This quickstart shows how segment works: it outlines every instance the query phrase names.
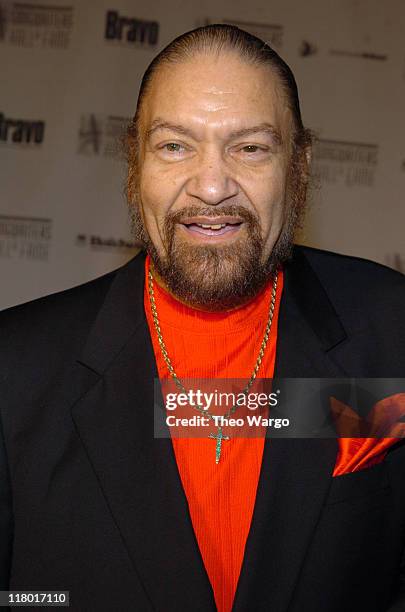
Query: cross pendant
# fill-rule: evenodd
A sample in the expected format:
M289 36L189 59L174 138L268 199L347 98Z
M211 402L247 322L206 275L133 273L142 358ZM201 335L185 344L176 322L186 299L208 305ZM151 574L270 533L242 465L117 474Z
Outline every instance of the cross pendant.
M218 427L218 430L216 434L211 433L208 437L216 440L216 464L218 464L220 459L221 453L222 444L222 440L229 440L229 437L223 435L221 427Z

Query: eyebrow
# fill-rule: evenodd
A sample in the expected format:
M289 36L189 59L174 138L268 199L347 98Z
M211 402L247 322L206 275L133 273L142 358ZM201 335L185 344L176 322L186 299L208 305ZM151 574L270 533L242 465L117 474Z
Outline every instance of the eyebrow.
M282 138L279 130L269 123L264 122L257 125L232 131L228 136L229 141L230 140L259 133L266 133L271 135L276 145L282 145ZM152 123L150 127L146 132L146 140L149 140L152 135L159 130L169 130L173 132L193 138L194 140L198 140L192 130L181 125L168 122L157 117Z

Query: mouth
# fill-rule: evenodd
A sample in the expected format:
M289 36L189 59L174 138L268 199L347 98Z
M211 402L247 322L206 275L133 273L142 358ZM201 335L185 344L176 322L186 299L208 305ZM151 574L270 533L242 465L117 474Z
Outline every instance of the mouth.
M239 233L244 223L242 219L238 217L191 217L178 224L184 229L188 236L209 241L221 240L230 238Z

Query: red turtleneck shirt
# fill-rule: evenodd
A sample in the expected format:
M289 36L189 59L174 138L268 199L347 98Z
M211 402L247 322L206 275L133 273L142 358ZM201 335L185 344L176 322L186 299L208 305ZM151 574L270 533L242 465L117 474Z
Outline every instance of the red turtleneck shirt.
M262 460L264 437L246 438L237 437L223 442L220 463L215 463L215 440L207 438L171 438L182 484L188 501L190 516L204 564L211 583L219 612L227 612L231 610L243 559L245 546L251 522ZM174 369L179 378L249 378L256 362L268 318L272 286L271 281L257 297L242 307L227 312L209 313L186 306L174 298L154 281L155 299L163 338ZM257 378L272 378L275 360L278 312L283 285L283 273L279 272L275 309L270 336ZM169 373L161 352L151 314L148 285L145 281L144 303L160 380L169 378ZM150 260L148 255L145 265L145 278L148 279Z

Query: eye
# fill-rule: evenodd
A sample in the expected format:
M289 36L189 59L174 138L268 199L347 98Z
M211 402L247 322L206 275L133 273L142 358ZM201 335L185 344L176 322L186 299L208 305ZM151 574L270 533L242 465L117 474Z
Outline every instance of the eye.
M158 158L165 162L180 162L184 161L188 159L192 156L193 152L193 148L186 143L173 141L166 142L161 142L155 145L155 151Z
M262 150L264 149L261 149L256 145L247 145L243 147L242 150L249 153L253 153L258 151L259 149Z
M177 142L167 142L161 144L157 146L157 154L164 160L169 161L181 161L189 157L190 151L189 147L181 143Z
M178 153L184 150L184 146L178 143L172 142L164 144L162 148L165 152L176 153Z
M264 144L245 144L241 143L233 148L233 154L235 158L242 162L247 163L263 163L269 160L271 155L271 151L269 147Z
M263 146L256 145L250 144L252 145L244 145L244 146L240 148L240 151L250 154L259 153L266 153L268 150L268 148Z

